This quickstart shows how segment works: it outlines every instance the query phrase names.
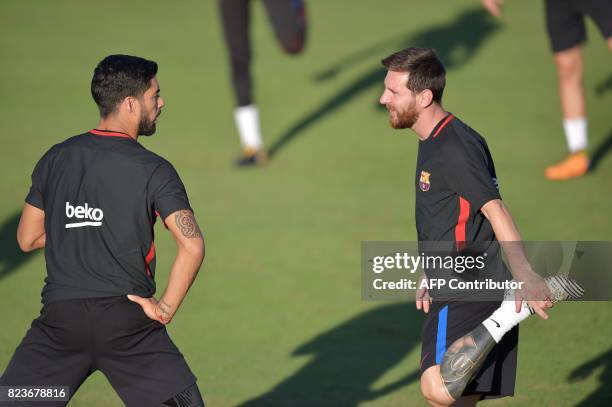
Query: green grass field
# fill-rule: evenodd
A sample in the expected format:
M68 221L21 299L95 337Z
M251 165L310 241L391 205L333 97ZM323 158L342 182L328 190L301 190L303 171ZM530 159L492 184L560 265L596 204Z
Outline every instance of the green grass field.
M276 152L267 168L242 171L231 166L239 148L232 117L233 98L215 1L40 1L4 0L0 5L0 137L2 141L0 183L0 296L3 306L0 331L0 372L39 311L45 267L43 254L20 255L13 236L35 162L52 144L96 126L98 113L88 91L91 74L98 61L110 53L137 54L160 63L159 79L166 106L154 138L141 140L145 146L171 160L181 175L206 236L207 254L204 268L169 330L197 377L208 406L423 406L418 387L420 318L410 303L363 302L360 297L360 249L362 240L416 240L413 183L417 142L413 133L391 131L385 114L375 106L382 88L379 59L408 45L436 46L448 67L445 106L485 136L494 157L502 193L526 240L612 240L612 151L604 154L595 171L584 179L554 184L543 180L543 168L565 154L554 68L545 33L542 1L508 0L502 21L487 17L476 0L437 2L421 0L330 0L309 2L310 36L306 53L293 59L280 52L260 2L253 2L254 74L265 139ZM550 321L528 320L522 325L516 397L485 403L497 406L609 406L612 399L612 303L563 304L553 309ZM612 90L595 91L610 79L611 58L597 29L589 23L589 41L584 51L591 152L603 152L611 139L610 111ZM118 406L122 403L99 371L83 385L69 406ZM175 250L171 237L157 224L157 282L163 290Z

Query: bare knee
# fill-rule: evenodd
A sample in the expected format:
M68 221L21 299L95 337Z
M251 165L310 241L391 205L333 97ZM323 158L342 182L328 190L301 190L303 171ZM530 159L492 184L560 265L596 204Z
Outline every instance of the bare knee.
M575 47L568 50L562 51L555 54L555 62L560 81L581 81L582 77L582 52L580 47Z
M433 407L443 407L450 406L455 402L449 394L445 387L440 372L440 368L438 364L429 368L422 374L420 383L421 393L429 404Z

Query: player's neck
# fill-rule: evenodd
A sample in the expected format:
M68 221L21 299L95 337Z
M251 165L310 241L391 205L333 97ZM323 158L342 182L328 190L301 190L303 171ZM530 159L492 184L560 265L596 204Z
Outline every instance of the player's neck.
M427 139L436 125L448 114L440 105L434 103L428 108L422 111L417 121L413 126L412 129L418 136L419 140L423 141Z
M136 127L125 122L119 118L110 116L106 118L101 118L96 128L96 129L124 133L128 135L136 141L138 137L138 132Z

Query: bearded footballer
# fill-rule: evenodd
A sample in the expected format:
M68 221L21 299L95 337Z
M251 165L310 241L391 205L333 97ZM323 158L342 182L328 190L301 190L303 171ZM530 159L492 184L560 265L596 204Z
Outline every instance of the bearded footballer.
M395 129L410 129L418 135L419 143L415 178L416 196L416 223L419 242L450 242L457 252L464 250L466 245L476 243L486 247L502 247L511 267L501 269L502 277L526 283L521 291L508 290L499 301L456 301L433 298L425 287L416 291L416 307L428 314L422 330L421 392L431 406L473 406L480 400L514 395L518 340L518 323L535 312L547 320L546 310L559 300L581 297L582 288L569 279L558 277L543 279L534 272L526 259L518 230L498 191L497 177L491 153L483 137L442 106L442 98L446 82L444 67L433 49L412 47L399 51L381 61L388 71L384 83L385 88L379 102L388 108L390 125ZM431 278L426 269L423 278Z

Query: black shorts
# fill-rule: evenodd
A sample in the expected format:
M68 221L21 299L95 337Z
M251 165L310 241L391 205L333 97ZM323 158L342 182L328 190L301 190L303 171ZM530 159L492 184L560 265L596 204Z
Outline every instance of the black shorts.
M138 407L158 406L178 393L195 383L196 379L179 351L170 338L164 325L147 317L139 305L122 296L116 297L64 300L45 304L15 352L0 380L2 386L16 385L21 386L69 386L71 396L88 376L97 370L101 371L126 405ZM67 402L44 402L45 406L64 406Z
M485 302L462 302L440 303L434 302L423 325L422 332L421 374L430 367L441 363L442 358L447 348L456 340L467 334L479 325L499 307L499 303ZM463 394L465 396L477 394L483 394L482 399L487 399L514 395L516 371L518 340L518 326L507 333L497 345L490 352L484 364L472 381L466 388Z
M585 16L589 16L595 23L605 38L612 38L612 1L608 0L546 0L546 21L547 29L552 50L554 53L566 50L583 43L586 39L585 21L584 20Z

